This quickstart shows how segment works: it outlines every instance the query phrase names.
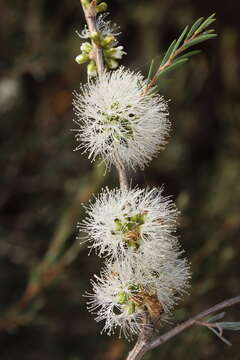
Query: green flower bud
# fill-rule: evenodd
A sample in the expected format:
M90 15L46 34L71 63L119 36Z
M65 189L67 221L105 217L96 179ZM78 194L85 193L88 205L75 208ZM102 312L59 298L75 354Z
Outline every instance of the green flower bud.
M88 0L80 0L82 4L83 7L85 8L89 6L90 5L90 1Z
M144 215L142 214L137 214L133 216L131 217L133 218L131 218L133 222L138 223L136 224L140 225L144 224Z
M136 309L136 306L134 302L130 301L126 306L126 311L127 309L128 314L132 314L135 313Z
M101 40L101 46L103 47L107 47L111 46L111 45L115 39L114 36L110 35L106 35L108 36L105 36L103 40Z
M123 46L119 46L117 47L112 47L104 50L104 54L105 56L116 60L121 59L124 54L126 54L123 50Z
M82 64L88 61L89 61L89 56L85 53L83 53L75 57L75 61L79 64Z
M118 219L117 218L114 220L115 226L115 230L118 231L122 231L123 230L123 226L122 222Z
M114 57L115 51L115 49L113 48L111 48L103 51L105 56L110 58L113 57Z
M101 41L100 34L96 31L95 31L91 33L91 39L96 43L94 44L101 45Z
M115 69L117 68L119 64L118 63L115 59L105 59L106 62L108 67L110 68L108 69Z
M80 48L83 52L88 53L92 50L92 46L89 42L86 42L82 43L82 44Z
M97 76L97 69L95 61L92 60L89 64L88 63L87 70L88 76Z
M139 291L140 287L139 285L133 285L135 284L131 285L128 287L129 290L134 291Z
M100 4L96 6L96 9L97 13L106 11L108 7L107 3L105 2L104 2L100 3Z
M128 298L128 297L125 291L122 291L118 293L117 296L117 300L118 304L125 304L127 302Z

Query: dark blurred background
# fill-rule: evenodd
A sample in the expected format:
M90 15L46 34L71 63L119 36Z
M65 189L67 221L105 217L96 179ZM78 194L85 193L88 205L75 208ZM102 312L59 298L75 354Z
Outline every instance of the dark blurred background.
M1 167L0 226L0 358L4 360L121 360L133 345L114 336L99 335L101 327L87 311L82 293L90 289L89 280L101 267L101 261L93 254L88 257L88 251L75 240L77 223L84 215L82 204L104 185L117 186L117 178L114 170L104 176L104 168L90 163L86 156L73 151L75 144L72 132L72 91L79 88L79 83L86 81L86 68L75 63L74 59L79 53L80 40L74 31L82 29L85 23L78 0L10 0L2 0L0 4L1 19L0 30L1 57L0 64ZM122 63L146 74L151 60L163 54L169 44L180 32L186 24L190 24L198 18L217 12L216 29L220 37L197 46L204 51L180 69L162 79L161 93L170 100L170 117L173 124L172 136L166 149L145 171L132 174L134 184L157 186L165 183L165 194L172 194L181 212L179 235L192 265L193 276L191 293L176 311L175 318L180 321L226 298L240 294L239 273L240 188L239 57L239 21L240 5L239 1L141 0L109 0L110 17L120 25L122 30L120 42L128 52ZM187 331L145 357L146 360L163 359L240 359L239 351L240 333L225 333L234 346L228 347L205 328L195 328ZM226 320L240 320L240 306L227 310Z

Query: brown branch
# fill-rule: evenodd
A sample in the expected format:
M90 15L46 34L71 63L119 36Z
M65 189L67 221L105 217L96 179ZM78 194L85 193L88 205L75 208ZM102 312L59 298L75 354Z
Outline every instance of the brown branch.
M127 173L125 168L119 157L115 154L115 166L118 172L120 187L122 189L128 189L129 186L128 183Z
M207 322L201 321L195 321L195 324L198 325L203 326L209 328L214 328L218 329L219 333L219 334L221 337L223 333L223 329L216 323L212 323L205 321Z
M178 325L169 331L162 335L151 341L150 340L144 341L140 339L137 342L127 358L127 360L138 360L142 359L145 353L163 344L183 331L195 325L203 325L198 323L198 321L213 313L223 309L234 305L240 303L240 296L239 296L226 300L202 312L186 321L179 325Z
M150 316L146 313L143 319L142 328L137 341L134 347L130 353L129 354L126 360L140 360L148 350L147 345L149 342L153 334L154 330L154 324L151 324Z
M197 323L195 322L199 320L200 320L213 313L223 309L227 307L230 307L236 304L240 303L240 296L236 296L238 297L231 298L224 301L208 309L193 317L181 324L177 326L163 335L152 341L149 346L149 349L152 349L164 343L181 332Z

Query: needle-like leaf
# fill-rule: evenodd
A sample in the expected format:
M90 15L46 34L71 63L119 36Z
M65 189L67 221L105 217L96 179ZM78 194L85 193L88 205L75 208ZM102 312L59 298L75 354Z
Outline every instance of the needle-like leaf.
M168 59L172 54L173 50L175 46L176 40L173 40L173 41L170 45L160 65L160 67L164 64L165 64Z
M192 26L188 33L186 37L186 39L189 39L200 25L204 19L202 16L201 18L200 18L197 20L196 21Z

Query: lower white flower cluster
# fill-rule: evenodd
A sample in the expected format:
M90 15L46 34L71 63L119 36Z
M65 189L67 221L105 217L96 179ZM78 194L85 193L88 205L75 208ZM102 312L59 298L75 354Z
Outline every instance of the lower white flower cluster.
M96 321L106 321L103 330L110 334L114 332L116 328L120 328L120 333L127 337L131 337L140 331L144 317L147 313L152 322L160 321L166 318L188 288L190 275L189 266L186 259L182 258L182 252L175 234L178 211L170 198L162 196L162 189L136 189L124 190L116 189L111 191L107 188L87 209L87 218L83 223L78 225L81 232L85 231L90 242L89 247L96 250L99 255L106 257L106 265L99 278L95 275L96 280L92 282L94 293L87 295L91 298L88 303L90 311L96 314Z

